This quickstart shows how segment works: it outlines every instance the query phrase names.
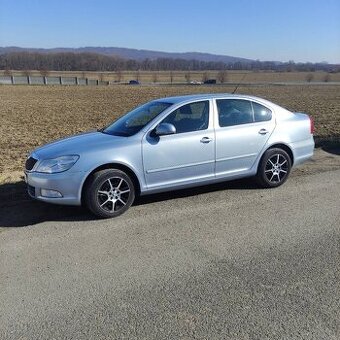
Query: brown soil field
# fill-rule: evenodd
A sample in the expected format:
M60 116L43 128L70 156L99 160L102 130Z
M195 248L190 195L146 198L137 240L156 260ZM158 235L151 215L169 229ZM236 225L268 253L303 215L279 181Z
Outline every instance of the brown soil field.
M234 86L126 86L122 85L108 86L17 86L0 86L0 183L13 182L19 180L23 173L23 168L27 152L42 144L55 139L83 131L99 128L110 123L116 118L139 104L155 98L176 95L196 93L223 92L232 92ZM314 118L316 127L316 136L323 137L340 137L340 85L326 85L250 86L240 86L237 92L254 95L268 99L292 111L300 111L308 113Z

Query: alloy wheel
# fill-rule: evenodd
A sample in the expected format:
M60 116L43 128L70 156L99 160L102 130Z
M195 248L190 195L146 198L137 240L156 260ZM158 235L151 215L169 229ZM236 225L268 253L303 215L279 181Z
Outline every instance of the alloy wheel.
M128 204L131 189L127 181L124 178L116 176L118 177L112 177L105 180L99 188L97 194L97 198L99 206L103 209L111 213L117 212L126 206L127 202Z
M267 179L270 183L279 183L283 181L287 175L289 171L289 165L288 161L284 155L282 154L273 154L267 161L265 168L265 175Z

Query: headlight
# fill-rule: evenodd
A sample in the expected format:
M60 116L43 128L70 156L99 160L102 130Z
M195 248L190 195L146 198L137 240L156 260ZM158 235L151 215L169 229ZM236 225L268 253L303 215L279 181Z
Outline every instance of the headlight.
M62 156L52 159L48 159L40 161L36 169L35 170L36 172L47 173L57 173L62 172L68 170L76 163L80 156L76 155L68 155L66 156Z

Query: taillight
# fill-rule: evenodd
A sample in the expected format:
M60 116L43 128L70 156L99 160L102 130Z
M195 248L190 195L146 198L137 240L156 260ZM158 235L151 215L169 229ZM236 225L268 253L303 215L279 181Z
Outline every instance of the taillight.
M310 122L310 133L313 134L314 134L315 131L314 120L311 116L309 116Z

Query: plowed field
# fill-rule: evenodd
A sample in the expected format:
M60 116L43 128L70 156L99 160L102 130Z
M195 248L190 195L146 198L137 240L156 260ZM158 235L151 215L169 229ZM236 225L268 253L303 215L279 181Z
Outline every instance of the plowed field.
M0 183L19 180L27 152L49 141L79 132L98 128L106 125L125 112L142 103L155 98L183 94L217 92L231 92L235 87L227 86L130 86L123 85L91 87L79 86L16 86L0 86ZM321 137L340 136L340 86L332 85L297 85L277 86L260 86L240 87L237 92L259 96L270 100L293 111L299 111L309 113L314 118L316 127L316 135Z

